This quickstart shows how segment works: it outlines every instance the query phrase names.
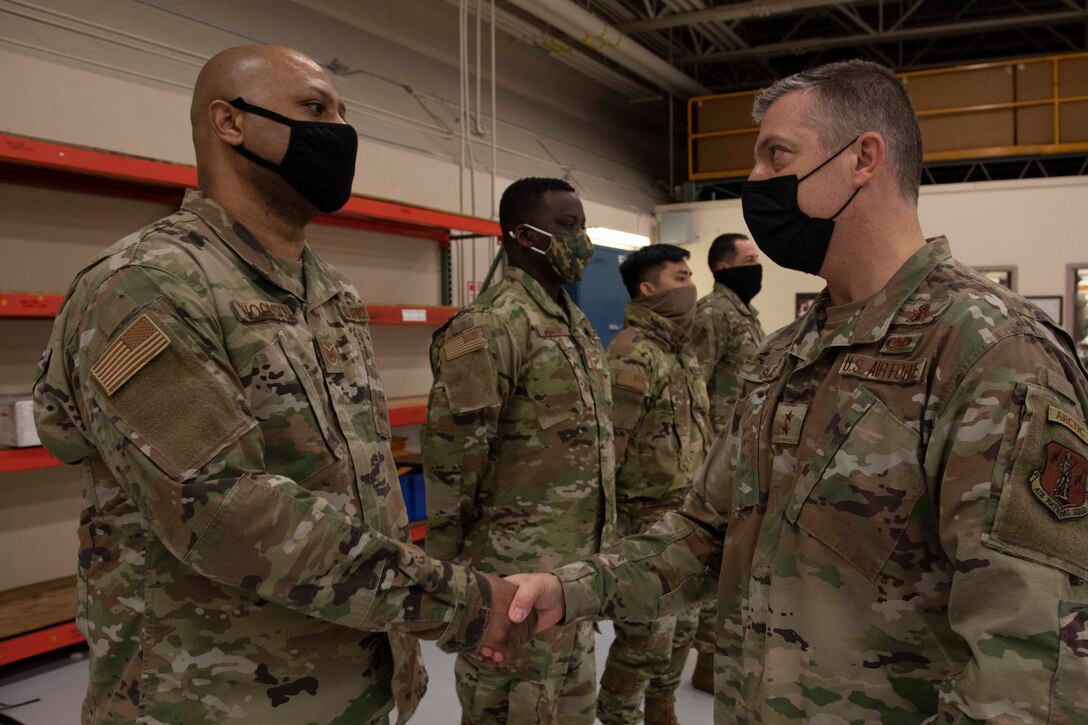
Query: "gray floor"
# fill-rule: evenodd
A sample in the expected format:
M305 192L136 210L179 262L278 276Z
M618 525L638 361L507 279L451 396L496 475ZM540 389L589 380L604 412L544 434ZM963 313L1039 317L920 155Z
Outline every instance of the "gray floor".
M87 680L85 655L79 653L26 667L16 664L0 669L0 712L26 725L66 725L79 723L79 710ZM454 658L436 649L432 642L423 642L424 657L431 680L430 688L412 721L413 725L448 725L458 720L450 714L460 711L454 690L453 667ZM677 715L683 725L706 725L712 722L713 697L690 687L690 678L696 657L691 654L677 697ZM604 622L596 643L598 675L603 671L604 660L614 635L611 623ZM4 707L18 704L8 710Z

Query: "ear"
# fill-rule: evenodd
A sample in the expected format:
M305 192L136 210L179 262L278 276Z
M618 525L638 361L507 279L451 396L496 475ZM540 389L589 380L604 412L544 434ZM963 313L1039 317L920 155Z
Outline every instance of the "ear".
M244 138L242 116L240 112L228 103L222 100L214 100L209 105L206 111L208 124L211 131L225 143L232 145L239 145L243 143Z
M730 265L724 261L720 261L712 266L711 271L714 272L722 270L729 269Z
M523 224L519 224L512 232L512 240L521 247L526 248L534 247L535 245L531 235L533 231Z
M860 136L856 145L857 151L856 161L853 171L853 180L856 188L868 182L884 168L886 149L884 139L878 132L865 132Z
M657 291L655 286L652 282L644 280L645 281L640 282L639 287L640 296L645 297L649 296L653 294Z

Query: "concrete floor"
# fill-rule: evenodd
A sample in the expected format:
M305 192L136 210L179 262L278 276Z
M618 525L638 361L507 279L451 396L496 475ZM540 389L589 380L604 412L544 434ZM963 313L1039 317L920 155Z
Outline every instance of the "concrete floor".
M17 663L0 669L0 716L7 716L24 725L77 725L87 679L86 656L84 649L41 658L28 665ZM449 725L457 720L451 713L460 712L454 688L453 657L438 650L432 642L422 642L423 654L430 677L430 687L412 721L413 725ZM713 697L691 687L690 679L696 656L691 653L677 696L677 716L683 725L709 725L712 721ZM603 671L605 658L614 635L611 623L602 622L596 644L598 677Z

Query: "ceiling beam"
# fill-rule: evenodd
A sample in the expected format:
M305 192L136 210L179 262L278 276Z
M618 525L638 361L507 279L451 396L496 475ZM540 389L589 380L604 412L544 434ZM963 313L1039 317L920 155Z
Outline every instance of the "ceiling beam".
M941 25L932 25L887 32L879 32L829 38L820 37L774 44L766 44L744 49L714 52L698 56L690 55L675 60L679 63L712 63L790 54L798 54L841 47L984 32L1005 29L1054 24L1066 22L1088 21L1088 9L973 21Z
M789 14L802 10L827 6L847 5L852 3L841 0L754 0L752 1L681 13L666 15L655 18L629 22L617 25L617 29L626 33L641 32L693 25L709 22L741 20L756 17L762 18L782 14Z

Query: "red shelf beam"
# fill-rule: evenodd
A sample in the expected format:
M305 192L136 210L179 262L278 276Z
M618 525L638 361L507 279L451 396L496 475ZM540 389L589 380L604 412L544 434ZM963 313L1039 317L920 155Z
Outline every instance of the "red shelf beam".
M74 621L69 621L32 632L0 640L0 667L14 662L85 641L83 636L78 630Z
M197 172L195 167L0 133L0 180L85 192L104 193L165 203L178 203L181 190L197 186ZM502 234L496 221L422 207L407 205L354 194L342 210L334 214L317 217L316 223L344 227L366 229L383 233L432 239L448 243L451 229L497 237Z
M0 449L0 473L7 473L65 465L56 458L43 447L34 447L11 449Z
M60 309L63 302L63 295L47 294L0 293L0 317L7 318L51 318L56 316Z
M367 305L371 325L397 325L436 326L446 323L459 309L455 307L434 306L393 305Z

